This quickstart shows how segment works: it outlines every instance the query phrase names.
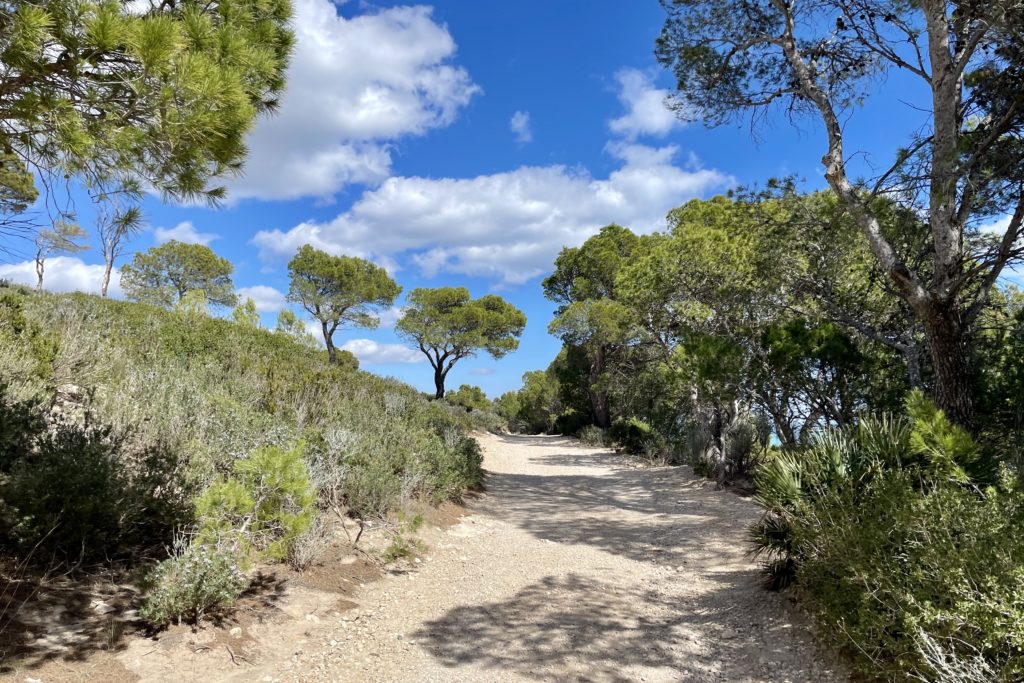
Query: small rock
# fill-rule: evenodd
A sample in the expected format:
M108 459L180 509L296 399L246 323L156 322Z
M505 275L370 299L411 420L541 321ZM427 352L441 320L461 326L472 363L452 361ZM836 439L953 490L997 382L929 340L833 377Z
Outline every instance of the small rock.
M242 635L242 629L239 627L235 627L230 629L229 633L231 637L236 638L240 638Z
M99 614L107 614L116 611L116 608L110 605L102 600L93 600L90 605L93 610Z

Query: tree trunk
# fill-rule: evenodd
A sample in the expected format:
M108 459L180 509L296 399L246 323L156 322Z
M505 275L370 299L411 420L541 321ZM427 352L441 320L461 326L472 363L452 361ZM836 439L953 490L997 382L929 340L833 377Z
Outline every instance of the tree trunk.
M958 314L950 304L933 304L920 313L925 332L925 339L933 365L934 377L933 395L937 405L952 422L972 432L975 423L973 392L974 386L974 369L970 351L969 335L961 325Z
M41 256L36 256L35 263L35 269L37 276L36 290L41 291L43 287L44 271L44 261Z
M435 389L435 399L442 399L445 394L445 384L446 374L440 366L435 369L434 375Z
M326 322L321 321L322 327L322 331L329 358L329 362L336 365L338 362L337 352L333 342L333 330L330 330Z
M590 372L588 392L591 399L595 425L603 429L609 428L611 424L609 400L606 392L594 388L605 369L605 358L606 350L604 345L598 345L595 350Z
M112 259L105 261L104 273L101 286L101 296L106 298L108 290L113 263Z

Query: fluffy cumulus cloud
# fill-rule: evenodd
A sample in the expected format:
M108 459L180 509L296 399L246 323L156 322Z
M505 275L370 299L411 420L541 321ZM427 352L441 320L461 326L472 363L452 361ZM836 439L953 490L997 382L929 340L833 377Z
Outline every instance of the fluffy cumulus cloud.
M252 298L258 313L276 313L286 307L286 301L285 294L278 290L272 287L264 285L255 285L257 286L244 287L237 290L238 299L243 302L247 299Z
M509 123L510 129L514 135L517 142L524 144L532 141L532 131L530 117L529 113L524 111L516 111L511 118Z
M87 264L77 257L59 256L45 260L44 289L55 292L64 292L77 291L96 294L100 293L104 268L101 264ZM0 264L0 278L34 287L37 281L33 260L9 264ZM120 274L116 268L112 272L108 295L114 298L121 298L123 294L120 285Z
M211 233L203 233L198 231L190 221L184 221L172 228L155 228L154 235L157 244L162 244L172 240L185 243L192 244L209 245L213 240L218 239L218 235Z
M392 328L402 316L404 312L404 308L395 306L390 307L390 308L377 312L376 315L379 319L381 328Z
M352 353L364 364L390 364L394 363L409 364L422 362L426 359L419 351L400 344L388 343L382 343L369 339L352 339L339 347Z
M670 94L668 90L656 88L649 73L633 69L622 69L616 75L616 80L619 86L619 99L627 111L624 115L609 122L609 127L612 132L632 141L642 136L665 136L682 123L675 113L668 109L665 103L666 97Z
M449 125L479 90L465 70L451 63L457 48L446 27L433 21L429 6L395 7L347 18L338 15L335 4L327 0L297 0L294 4L294 29L297 41L280 109L275 115L261 120L249 139L250 152L243 177L229 186L231 198L291 199L306 196L328 198L349 183L374 184L389 176L391 164L390 144L405 135L423 135L431 129Z
M504 284L519 284L549 270L554 257L563 246L576 246L605 225L615 222L642 233L663 227L666 211L684 202L726 188L733 180L718 171L700 168L693 158L680 165L676 146L651 147L621 142L608 144L607 152L619 160L619 167L606 178L595 178L585 171L564 166L523 167L507 172L464 179L443 178L393 177L363 195L351 208L328 223L305 222L289 230L260 231L252 240L266 260L288 259L301 244L308 243L334 253L348 253L387 262L405 257L428 276L443 272L487 277Z

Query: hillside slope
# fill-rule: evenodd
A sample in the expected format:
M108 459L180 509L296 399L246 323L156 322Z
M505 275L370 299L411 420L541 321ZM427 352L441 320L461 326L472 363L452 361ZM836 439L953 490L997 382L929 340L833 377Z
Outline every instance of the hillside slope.
M354 357L339 365L328 364L325 353L292 337L223 320L79 294L55 295L2 285L0 297L0 567L12 581L20 571L117 568L133 572L165 557L177 534L189 533L197 522L197 496L243 471L238 465L260 452L269 463L301 452L300 481L310 481L320 511L360 518L385 518L412 500L434 502L456 499L481 481L480 454L459 413L442 403L428 401L407 385L357 370ZM257 478L263 488L284 470Z

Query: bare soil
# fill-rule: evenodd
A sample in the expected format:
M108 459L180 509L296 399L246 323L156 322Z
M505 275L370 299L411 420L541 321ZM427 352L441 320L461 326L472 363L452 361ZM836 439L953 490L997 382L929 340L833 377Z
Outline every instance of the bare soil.
M785 596L764 591L754 561L747 556L746 529L758 513L753 503L693 476L687 468L642 467L606 450L580 447L576 441L562 438L482 435L488 491L469 501L465 511L452 505L433 512L421 537L430 548L423 556L381 573L365 557L339 544L304 575L272 575L244 607L223 623L198 629L174 628L150 638L131 636L114 648L75 660L59 658L37 667L7 669L13 680L180 681L347 681L393 683L563 681L624 683L634 681L824 682L848 680L834 656L816 643L807 624ZM368 544L382 543L386 535L370 531Z

